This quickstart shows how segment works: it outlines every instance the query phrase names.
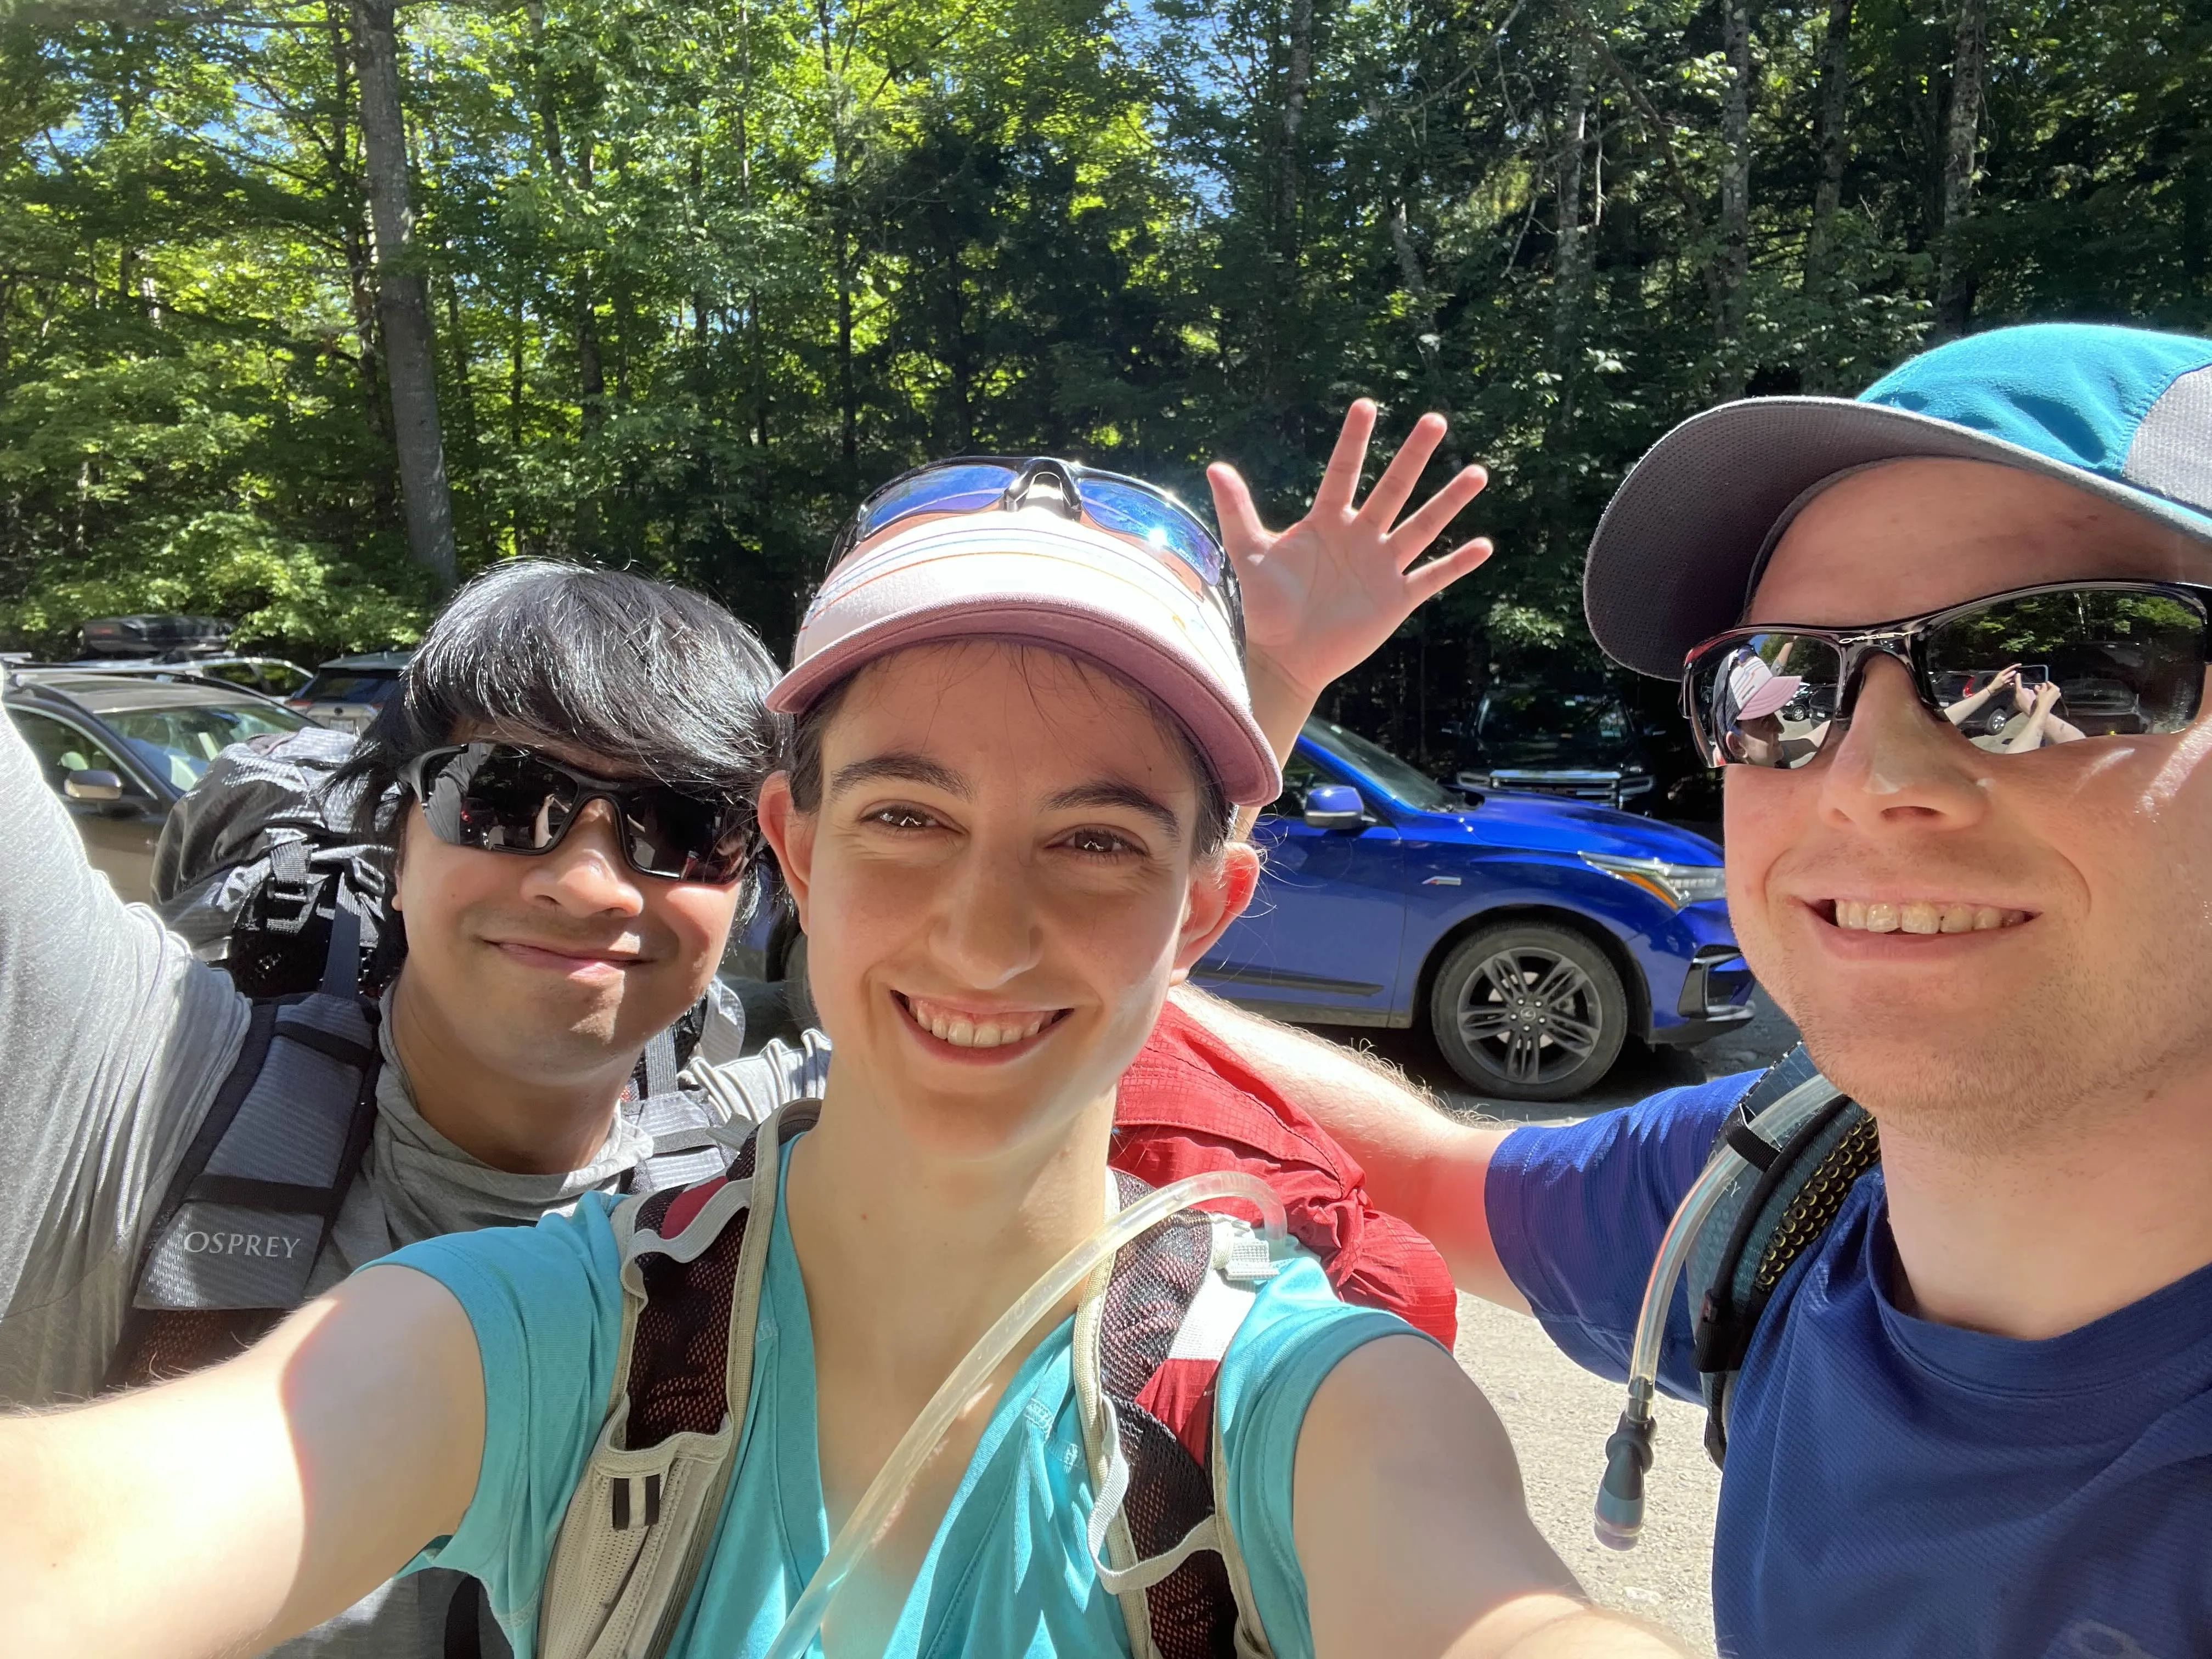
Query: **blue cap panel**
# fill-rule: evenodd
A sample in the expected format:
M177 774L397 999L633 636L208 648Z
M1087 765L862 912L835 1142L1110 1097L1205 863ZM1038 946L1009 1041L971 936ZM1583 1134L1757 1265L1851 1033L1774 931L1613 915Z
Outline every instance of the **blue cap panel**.
M2126 482L2125 465L2142 421L2180 376L2212 366L2212 341L2101 325L2047 324L2004 329L1965 337L1912 359L1862 393L1859 401L1905 410L1976 430L2117 482Z

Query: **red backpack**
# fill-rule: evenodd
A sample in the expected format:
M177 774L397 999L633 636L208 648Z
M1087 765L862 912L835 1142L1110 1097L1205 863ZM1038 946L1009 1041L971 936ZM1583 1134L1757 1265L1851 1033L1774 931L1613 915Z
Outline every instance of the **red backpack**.
M1376 1208L1364 1190L1364 1170L1325 1131L1254 1073L1231 1048L1170 1002L1120 1085L1110 1164L1156 1188L1203 1171L1235 1168L1255 1175L1273 1187L1285 1206L1290 1233L1319 1258L1333 1286L1345 1300L1396 1313L1449 1348L1456 1334L1456 1295L1449 1270L1435 1247L1408 1224Z

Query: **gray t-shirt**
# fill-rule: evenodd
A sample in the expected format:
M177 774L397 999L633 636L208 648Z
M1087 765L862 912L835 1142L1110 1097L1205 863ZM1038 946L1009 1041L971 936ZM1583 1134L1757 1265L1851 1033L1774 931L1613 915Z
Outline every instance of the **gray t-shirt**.
M249 1006L222 973L204 964L143 906L125 906L87 862L76 832L10 720L0 717L0 1407L85 1399L100 1388L120 1334L145 1231L181 1157L236 1058L247 1027ZM526 1224L617 1182L650 1151L649 1138L626 1115L617 1115L605 1146L587 1169L557 1176L497 1171L461 1151L420 1117L391 1044L387 1020L373 1139L311 1280L317 1292L392 1249L439 1234L492 1224ZM431 1572L394 1582L338 1620L275 1651L289 1659L439 1659L455 1576ZM811 1031L797 1049L776 1042L757 1056L697 1068L689 1079L732 1121L757 1121L787 1100L820 1094L830 1056L827 1040Z

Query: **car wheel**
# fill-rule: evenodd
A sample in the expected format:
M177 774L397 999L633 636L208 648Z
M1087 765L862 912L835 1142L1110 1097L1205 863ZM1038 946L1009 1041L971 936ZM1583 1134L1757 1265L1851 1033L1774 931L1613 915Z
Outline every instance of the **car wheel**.
M1518 1100L1546 1101L1566 1098L1595 1085L1612 1068L1627 1034L1631 1010L1620 975L1602 950L1580 933L1559 926L1536 922L1506 922L1483 928L1463 940L1447 957L1436 975L1428 1009L1431 1031L1448 1064L1477 1091Z

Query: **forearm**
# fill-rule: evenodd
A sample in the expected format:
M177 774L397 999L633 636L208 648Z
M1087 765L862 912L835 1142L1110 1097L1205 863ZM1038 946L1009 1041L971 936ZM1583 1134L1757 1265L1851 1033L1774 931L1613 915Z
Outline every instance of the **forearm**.
M1562 1617L1548 1620L1498 1652L1498 1659L1669 1659L1688 1651L1659 1630L1641 1621L1597 1608L1582 1607ZM1490 1650L1476 1647L1463 1649L1469 1654L1483 1654Z
M1496 1125L1464 1123L1445 1114L1401 1073L1319 1037L1248 1012L1184 984L1173 994L1178 1006L1229 1045L1274 1091L1318 1122L1364 1166L1366 1189L1377 1206L1409 1223L1437 1245L1461 1289L1522 1312L1528 1305L1503 1267L1492 1241L1483 1199L1489 1159L1508 1131Z
M0 1611L10 1656L101 1656L101 1659L222 1659L258 1652L339 1612L397 1571L426 1541L456 1525L472 1491L482 1445L482 1385L467 1319L441 1285L404 1269L377 1269L302 1310L244 1357L180 1381L64 1413L0 1420L0 1467L10 1471L9 1503L0 1506Z

